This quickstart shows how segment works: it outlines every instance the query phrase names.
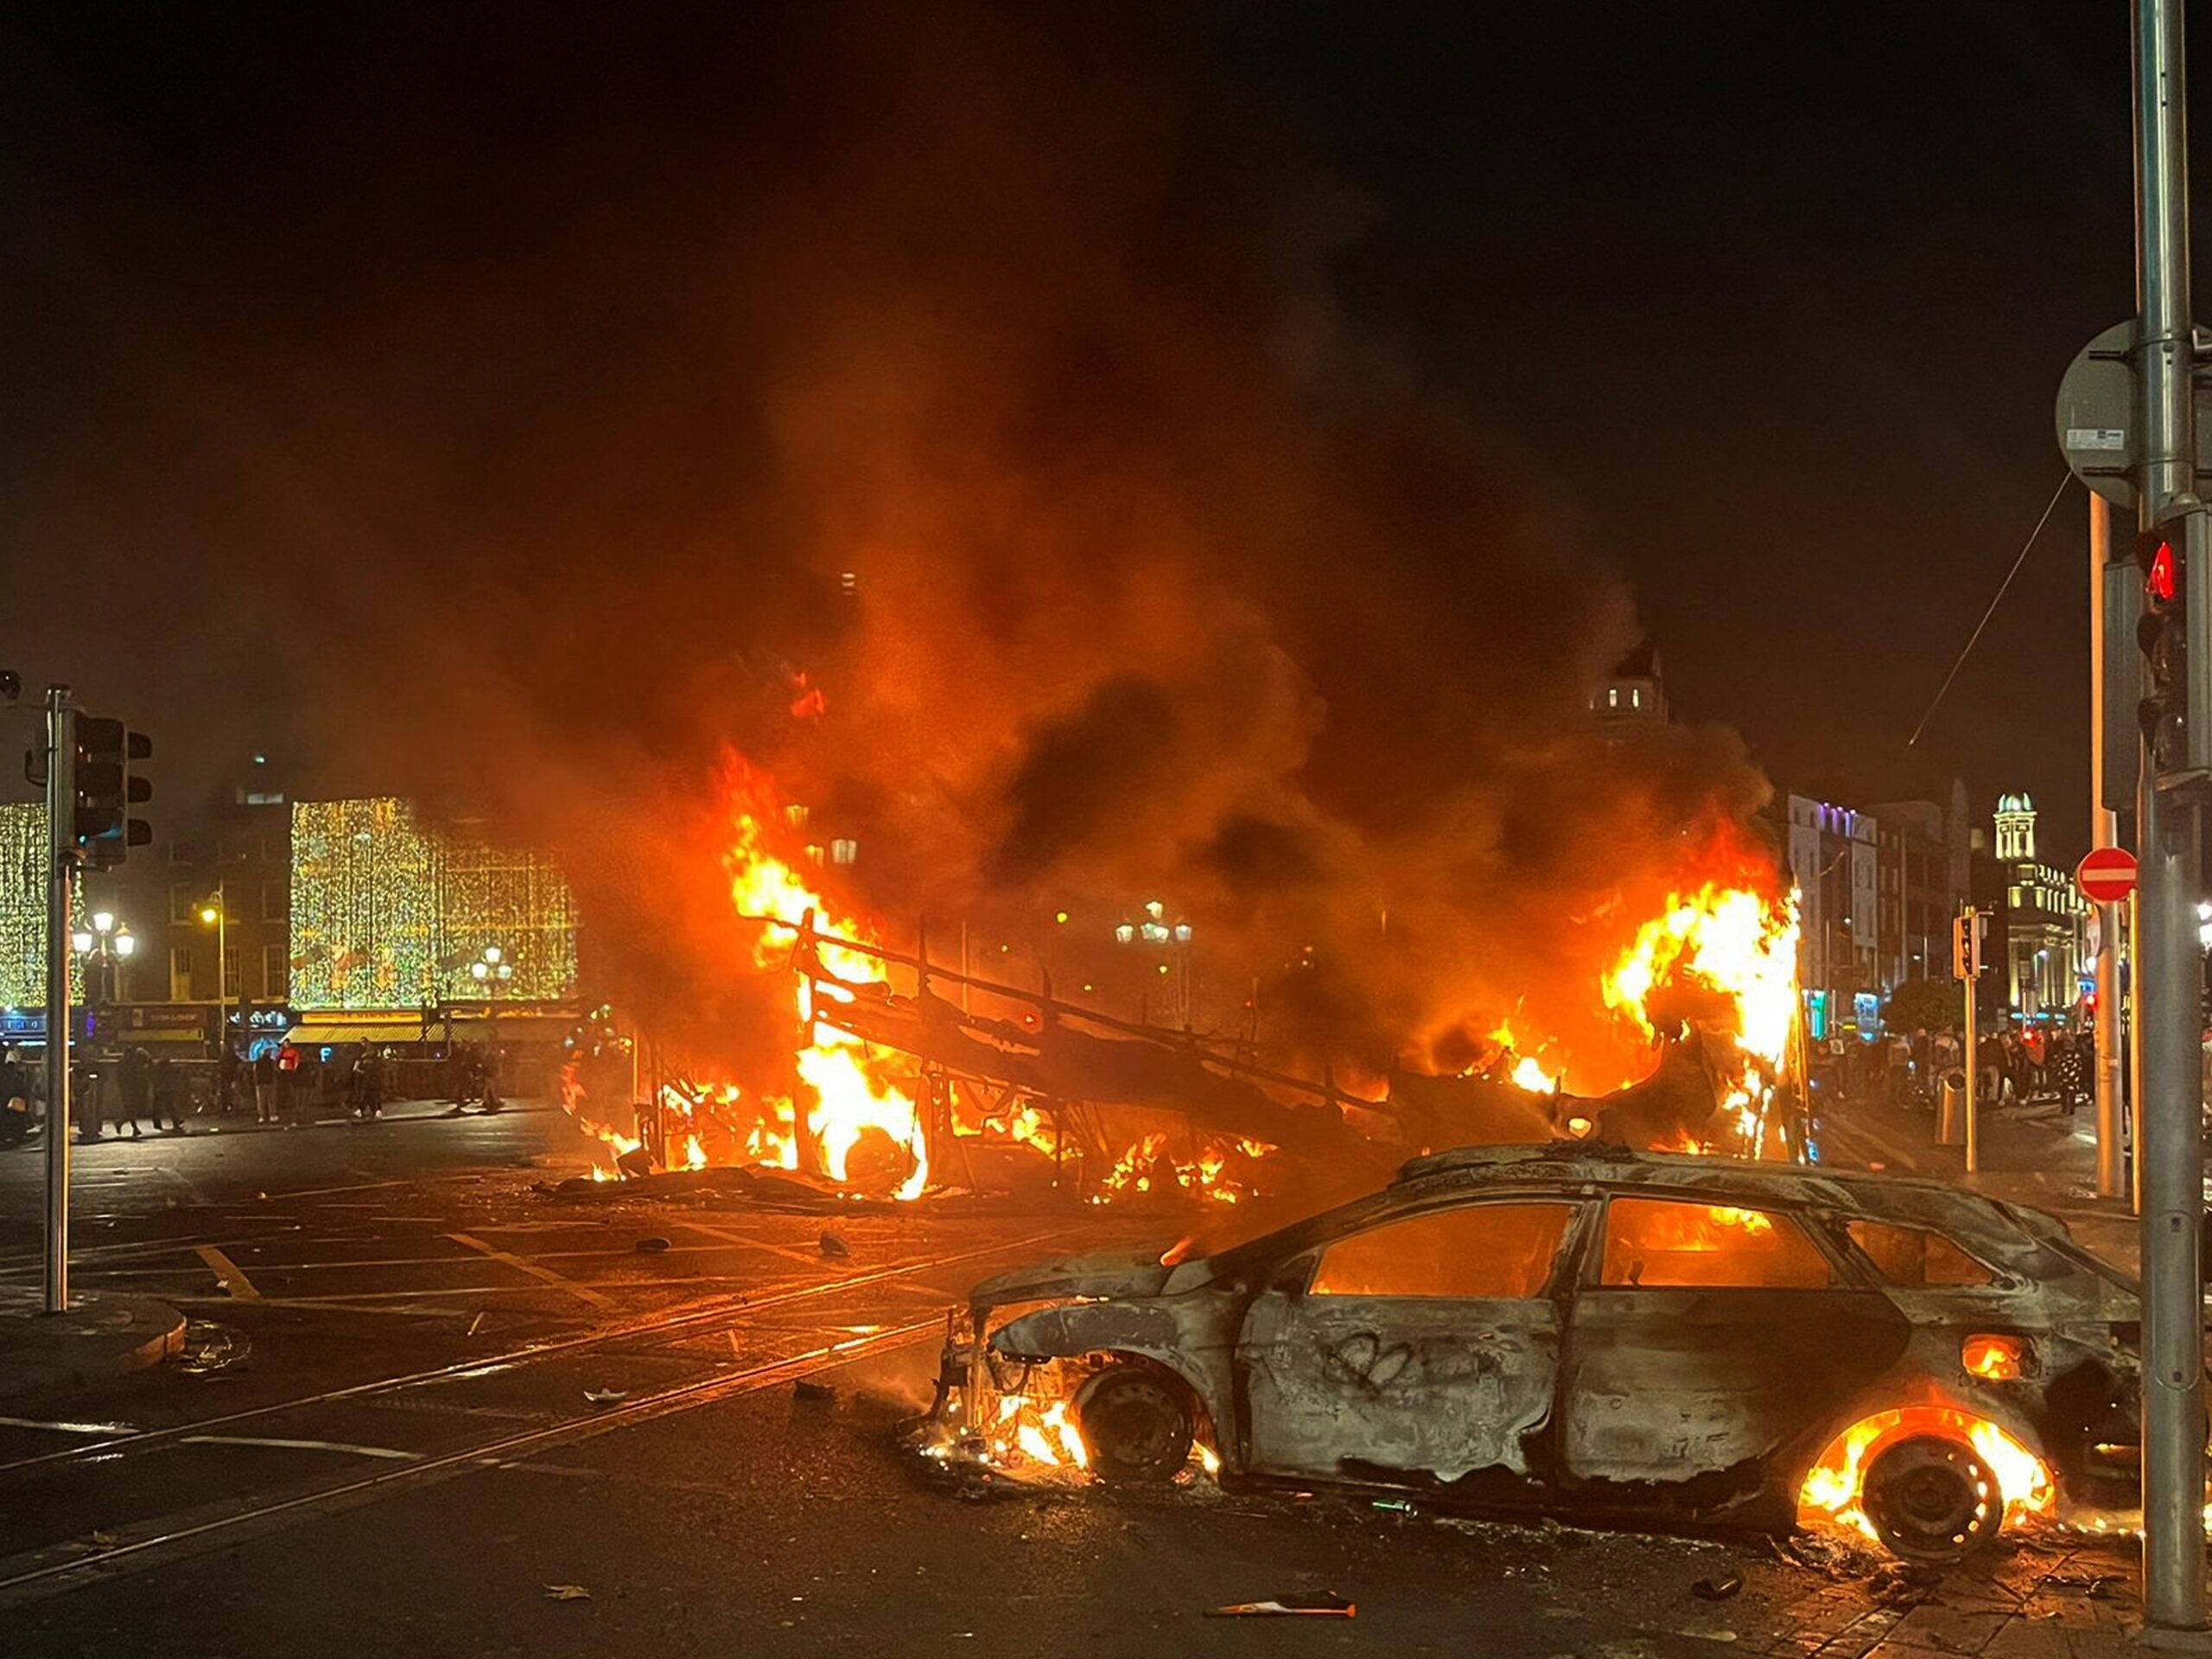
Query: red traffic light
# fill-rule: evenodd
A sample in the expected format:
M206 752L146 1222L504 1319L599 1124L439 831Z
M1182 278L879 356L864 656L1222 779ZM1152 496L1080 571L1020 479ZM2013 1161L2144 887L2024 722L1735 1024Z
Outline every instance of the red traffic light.
M2178 569L2177 557L2170 539L2160 537L2145 566L2145 590L2147 597L2156 603L2171 603L2178 595Z

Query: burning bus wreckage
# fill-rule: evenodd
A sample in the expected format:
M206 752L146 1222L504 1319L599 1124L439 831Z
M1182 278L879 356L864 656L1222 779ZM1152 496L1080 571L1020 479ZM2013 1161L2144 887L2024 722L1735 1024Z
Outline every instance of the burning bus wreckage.
M933 963L925 935L903 953L829 906L807 861L776 851L783 805L765 778L740 767L725 874L760 976L788 995L796 1085L779 1093L678 1070L601 1010L575 1037L563 1103L612 1158L568 1195L632 1190L641 1177L803 1208L1052 1199L1294 1220L1242 1243L1092 1256L1003 1274L975 1288L964 1329L950 1329L933 1406L908 1432L926 1468L996 1486L1171 1480L1198 1469L1227 1486L1340 1489L1433 1509L1638 1526L1787 1530L1802 1521L1833 1523L1922 1561L1960 1558L2031 1517L2125 1527L2136 1503L2139 1314L2133 1286L2076 1247L2057 1220L1933 1183L1817 1168L1804 1100L1792 897L1710 880L1667 895L1590 988L1639 1058L1587 1059L1500 1020L1456 1075L1398 1071L1365 1089L1262 1066L1251 1044L1112 1016L1078 1003ZM1611 1067L1619 1086L1583 1096L1566 1083ZM636 1103L626 1129L599 1103L612 1096Z

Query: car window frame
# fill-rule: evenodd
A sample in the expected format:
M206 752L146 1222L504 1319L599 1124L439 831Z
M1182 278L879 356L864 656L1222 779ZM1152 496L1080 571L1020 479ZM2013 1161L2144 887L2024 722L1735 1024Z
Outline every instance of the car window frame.
M1955 1236L1932 1226L1864 1212L1823 1211L1818 1218L1839 1249L1850 1256L1869 1286L1884 1294L1900 1293L1910 1294L1967 1294L2018 1291L2025 1281L1999 1264L1989 1262ZM1968 1285L1911 1285L1897 1282L1882 1272L1878 1263L1850 1233L1850 1224L1855 1222L1932 1234L1951 1246L1991 1275L1988 1283Z
M1315 1297L1312 1287L1323 1254L1337 1245L1367 1233L1445 1212L1483 1205L1556 1205L1569 1210L1549 1277L1535 1294L1525 1297L1427 1297L1376 1294L1315 1299L1333 1301L1377 1300L1446 1302L1559 1302L1577 1285L1594 1214L1602 1211L1601 1195L1582 1191L1484 1192L1421 1205L1403 1211L1366 1217L1358 1224L1282 1259L1262 1288L1286 1292L1302 1300Z
M1611 1188L1601 1193L1586 1250L1578 1291L1617 1294L1828 1294L1867 1288L1865 1269L1840 1251L1808 1206L1774 1200L1763 1194L1743 1196L1710 1190L1632 1186ZM1611 1206L1618 1200L1640 1200L1755 1211L1790 1221L1830 1268L1831 1281L1821 1286L1677 1285L1608 1284L1603 1279L1605 1250Z

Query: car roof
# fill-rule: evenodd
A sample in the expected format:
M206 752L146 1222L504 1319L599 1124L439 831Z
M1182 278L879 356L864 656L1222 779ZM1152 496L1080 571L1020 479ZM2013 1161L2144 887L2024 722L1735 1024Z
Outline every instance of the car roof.
M1401 1200L1416 1200L1491 1188L1524 1190L1532 1186L1633 1188L1641 1186L1694 1193L1745 1205L1817 1206L1847 1217L1936 1230L1981 1255L2031 1273L2043 1241L2067 1236L2057 1220L1930 1178L1700 1154L1642 1152L1620 1145L1569 1141L1535 1145L1460 1147L1415 1158L1402 1166L1385 1192Z

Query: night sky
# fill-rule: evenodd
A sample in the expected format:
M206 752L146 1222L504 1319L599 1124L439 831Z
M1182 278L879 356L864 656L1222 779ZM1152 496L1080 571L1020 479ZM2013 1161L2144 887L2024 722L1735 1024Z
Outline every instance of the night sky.
M1586 553L1624 572L1661 647L1679 717L1733 725L1771 778L1873 799L1929 791L1961 772L1985 810L1999 788L2028 788L2049 810L2046 853L2069 859L2086 837L2085 502L2071 492L1917 752L1904 741L2063 472L2050 429L2056 378L2078 346L2133 309L2126 11L2116 5L1519 7L1270 3L1077 17L1077 9L1014 8L1003 14L1142 136L1126 156L1090 128L1077 169L1109 196L1147 169L1267 180L1300 254L1281 289L1360 349L1314 383L1338 397L1383 381L1459 411L1486 459L1543 507L1524 559L1560 542L1560 584L1586 581ZM706 296L739 243L754 177L805 180L811 111L882 95L842 81L840 54L770 9L378 9L17 6L0 26L0 520L10 581L0 658L159 731L173 799L258 747L315 766L332 738L304 709L318 664L414 676L389 588L431 610L512 585L515 529L560 505L675 542L750 422L746 354ZM589 439L540 417L580 398L621 415ZM517 650L508 624L486 624L485 650ZM1270 280L1267 238L1239 252ZM1448 579L1441 604L1481 603Z

